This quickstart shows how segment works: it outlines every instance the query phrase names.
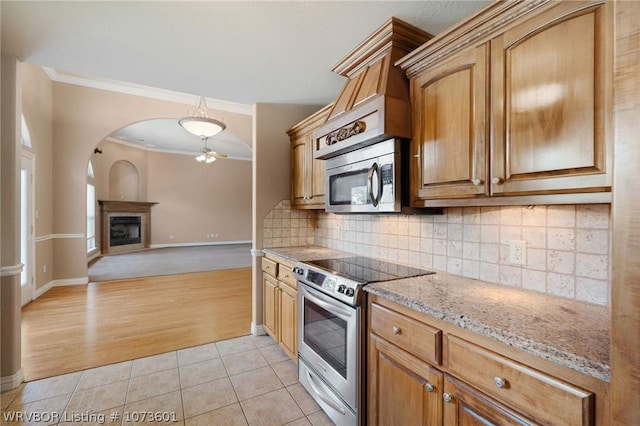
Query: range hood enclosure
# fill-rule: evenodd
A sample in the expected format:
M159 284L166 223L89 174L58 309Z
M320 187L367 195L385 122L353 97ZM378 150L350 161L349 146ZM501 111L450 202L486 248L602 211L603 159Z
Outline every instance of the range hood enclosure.
M335 102L325 124L314 132L314 158L327 159L390 138L411 139L411 108L409 90L409 82L403 70L393 64L432 38L432 35L396 18L392 18L333 67L332 71L349 78Z

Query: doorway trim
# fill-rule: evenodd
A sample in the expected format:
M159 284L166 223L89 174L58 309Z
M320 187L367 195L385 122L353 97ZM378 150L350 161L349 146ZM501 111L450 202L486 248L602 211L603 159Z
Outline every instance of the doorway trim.
M26 218L26 240L21 232L21 260L24 265L23 271L21 274L21 307L35 299L36 294L35 271L35 167L35 154L27 149L23 148L21 155L21 186L22 184L22 171L26 170L26 188L21 188L21 224ZM23 196L26 200L26 212L22 211ZM22 251L23 244L27 247L24 260ZM26 285L23 286L23 275L26 275Z

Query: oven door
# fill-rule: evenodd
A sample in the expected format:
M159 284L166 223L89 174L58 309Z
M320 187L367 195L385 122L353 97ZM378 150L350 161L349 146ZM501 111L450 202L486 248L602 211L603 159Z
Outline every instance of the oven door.
M344 304L299 282L298 289L298 345L299 355L305 363L326 383L335 391L338 396L356 412L358 408L357 400L359 383L358 376L358 351L359 309Z

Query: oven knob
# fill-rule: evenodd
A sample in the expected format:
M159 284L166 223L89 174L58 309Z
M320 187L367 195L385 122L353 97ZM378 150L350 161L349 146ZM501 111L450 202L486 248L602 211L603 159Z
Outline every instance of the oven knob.
M354 293L354 289L352 288L347 288L344 294L349 297L353 297Z
M303 275L303 271L304 272L302 268L298 267L294 267L293 270L294 273L298 275Z
M349 291L347 290L345 285L341 284L342 285L339 285L337 289L338 293L345 293L345 290Z

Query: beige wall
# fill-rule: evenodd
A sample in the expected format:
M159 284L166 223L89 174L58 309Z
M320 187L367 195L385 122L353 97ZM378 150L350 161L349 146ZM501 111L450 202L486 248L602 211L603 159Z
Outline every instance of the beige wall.
M133 123L144 120L158 118L173 118L182 116L190 106L186 105L95 89L60 83L53 83L53 163L54 167L53 184L53 233L63 237L56 239L54 246L54 280L81 280L88 275L86 261L82 262L76 259L86 258L86 245L83 239L76 236L84 234L86 207L85 203L86 189L86 169L88 160L94 157L93 151L97 144L114 131ZM227 126L227 130L248 143L251 136L251 116L216 110L215 115L223 119Z
M148 152L148 201L159 202L152 209L152 230L151 245L191 243L207 243L231 241L251 241L251 169L251 161L223 159L207 164L196 162L194 156L152 152ZM217 234L217 236L207 236L207 234Z
M307 107L266 104L255 104L254 109L253 168L253 203L254 209L252 223L252 237L254 250L263 248L263 221L267 215L281 200L290 198L290 148L289 141L286 131L321 107ZM262 301L262 286L261 261L259 257L254 257L253 264L253 307L252 324L256 326L263 324Z

